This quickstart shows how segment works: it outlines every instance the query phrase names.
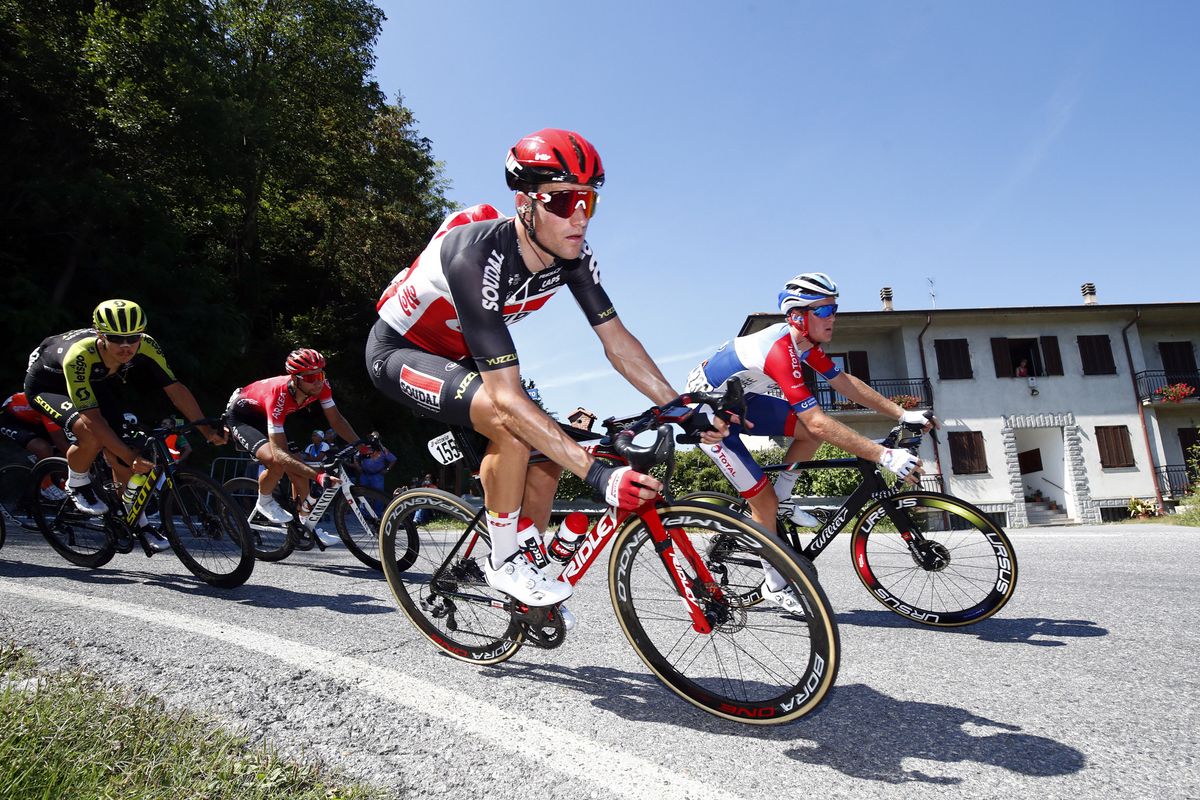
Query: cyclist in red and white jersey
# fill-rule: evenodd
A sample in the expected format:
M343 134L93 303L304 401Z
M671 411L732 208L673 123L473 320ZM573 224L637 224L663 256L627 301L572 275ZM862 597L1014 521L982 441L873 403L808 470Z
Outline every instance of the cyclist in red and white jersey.
M563 467L585 480L612 504L630 508L654 497L663 486L655 477L600 464L530 400L521 383L518 357L507 327L543 306L564 285L571 291L617 372L656 404L666 403L677 395L639 341L623 325L602 286L597 261L584 239L605 174L598 152L583 136L569 130L544 129L521 139L507 154L506 181L516 195L516 217L507 219L491 206L476 206L449 216L420 256L392 282L381 299L378 320L368 338L365 361L375 386L393 399L428 417L477 431L489 440L480 473L488 506L487 521L492 548L486 575L489 584L532 607L556 604L570 596L570 584L550 580L524 558L518 558L517 527L522 511L540 531L548 524L552 498ZM543 452L552 462L528 465L531 448ZM705 440L718 441L723 433L708 430Z
M70 446L63 428L44 416L30 404L24 392L17 392L5 399L0 407L0 435L11 440L28 451L38 461L53 456L56 450L64 456Z
M301 347L289 354L285 363L287 374L257 381L233 392L226 410L227 424L238 445L249 453L265 467L259 478L259 495L254 510L275 524L292 521L293 515L279 505L271 494L286 471L291 477L297 498L307 496L307 480L316 480L320 486L337 478L304 463L290 453L283 423L290 414L315 402L319 403L329 423L346 442L358 441L357 434L335 405L330 384L325 375L326 360L319 351Z

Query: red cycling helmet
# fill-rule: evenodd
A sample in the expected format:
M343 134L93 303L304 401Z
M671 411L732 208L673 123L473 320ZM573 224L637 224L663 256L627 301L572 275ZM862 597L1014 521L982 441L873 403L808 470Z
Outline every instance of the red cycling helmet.
M537 185L545 183L572 183L600 187L604 181L604 172L600 157L594 146L578 133L560 129L547 128L523 137L510 151L506 159L506 179L508 187L515 191L533 191Z
M324 369L326 365L326 360L320 352L309 348L298 348L290 353L286 360L286 371L290 374L296 374L315 371Z

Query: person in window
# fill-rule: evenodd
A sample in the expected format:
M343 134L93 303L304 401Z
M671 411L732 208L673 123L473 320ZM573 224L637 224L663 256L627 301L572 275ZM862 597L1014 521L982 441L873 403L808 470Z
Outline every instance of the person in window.
M1022 358L1015 369L1014 376L1020 378L1026 378L1030 375L1028 359Z

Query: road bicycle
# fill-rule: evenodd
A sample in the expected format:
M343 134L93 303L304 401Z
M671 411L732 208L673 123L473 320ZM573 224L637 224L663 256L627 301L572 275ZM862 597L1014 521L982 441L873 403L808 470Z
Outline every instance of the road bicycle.
M290 480L282 479L273 494L281 506L293 514L293 521L281 524L271 522L253 511L259 492L257 478L237 477L225 482L224 487L239 503L253 536L255 557L265 561L280 561L296 550L327 549L315 534L317 523L329 509L338 535L349 551L362 563L376 570L382 569L378 554L378 534L380 513L387 501L387 495L378 489L354 484L344 465L365 441L350 444L326 459L322 465L326 472L339 478L340 484L325 487L303 522L299 520L292 497Z
M889 486L878 465L861 458L843 458L768 465L761 468L766 472L852 468L860 474L860 483L837 510L811 509L823 523L814 531L794 525L788 516L791 503L782 504L777 525L782 538L807 561L814 561L840 531L852 524L850 551L855 573L874 598L891 611L910 620L933 627L955 627L976 623L997 613L1011 599L1017 580L1017 559L1012 544L1002 528L974 505L941 491L913 490L901 480ZM709 503L741 515L750 516L749 502L742 498L718 492L703 491L684 495L679 502ZM882 446L918 452L922 439L922 425L900 424L882 442ZM758 588L744 599L752 604L762 598ZM811 533L813 537L806 544L801 537Z
M131 442L155 463L127 507L105 458L96 458L90 469L92 484L109 509L104 515L91 515L78 510L67 494L56 500L33 488L49 485L65 490L68 471L66 459L57 457L44 459L33 468L29 482L34 521L52 548L72 564L96 569L108 563L116 553L130 553L138 543L148 557L156 552L137 523L140 514L157 498L159 524L173 551L188 570L210 585L229 589L243 584L253 572L254 560L251 537L239 506L212 477L196 469L178 464L171 456L165 441L167 435L189 431L199 425L221 425L220 420L197 420L180 430L155 429L137 433Z
M811 566L796 559L780 539L751 521L705 504L682 504L661 496L632 511L609 507L584 536L556 579L575 585L613 541L608 567L610 598L622 631L643 662L673 692L706 712L740 722L771 725L792 721L816 709L834 683L839 665L840 639L832 610ZM384 512L380 535L380 552L387 581L402 610L426 638L451 657L475 664L496 664L512 657L525 644L552 650L566 641L566 627L558 607L529 608L488 586L482 568L491 551L483 509L437 488L416 488L397 495ZM689 403L704 403L722 410L729 408L727 396L691 394L636 416L604 421L607 435L587 447L598 457L627 463L640 472L665 464L668 484L675 460L671 427L687 417L674 411ZM765 564L778 571L798 600L804 612L791 613L767 604L751 605L741 599L762 581ZM452 438L466 444L459 430L431 441L431 449L455 451ZM646 446L633 443L635 434L656 429L656 439Z

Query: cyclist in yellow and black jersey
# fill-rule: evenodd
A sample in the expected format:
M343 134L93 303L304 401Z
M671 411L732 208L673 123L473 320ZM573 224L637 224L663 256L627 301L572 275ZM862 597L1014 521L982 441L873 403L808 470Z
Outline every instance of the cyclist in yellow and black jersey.
M123 410L115 392L115 380L126 382L132 370L147 371L177 409L191 421L204 416L191 391L175 378L158 343L146 334L146 316L138 304L120 299L101 302L93 312L93 327L48 337L31 353L25 381L25 391L31 407L73 434L77 441L67 451L69 474L67 489L76 505L86 513L103 514L109 509L91 486L88 470L101 449L105 450L118 482L127 482L130 470L145 474L153 464L137 455L115 432L121 428ZM199 430L213 444L224 444L224 433L202 426Z

